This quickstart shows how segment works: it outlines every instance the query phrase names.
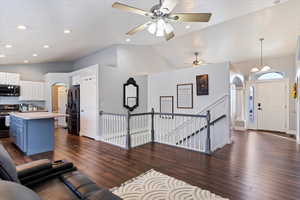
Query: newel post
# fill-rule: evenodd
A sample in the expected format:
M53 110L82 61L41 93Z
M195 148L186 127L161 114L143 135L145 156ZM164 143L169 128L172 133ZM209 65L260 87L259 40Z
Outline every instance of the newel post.
M211 122L210 124L211 119L211 115L209 110L208 109L206 117L207 125L207 133L206 142L205 153L209 154L210 156L211 152L211 137L210 133L211 134L210 130Z
M128 111L127 118L127 129L126 144L126 148L129 150L131 147L131 143L130 128L130 120L131 116L130 111Z
M151 113L151 142L154 143L155 139L154 133L155 135L154 126L154 108L152 108Z

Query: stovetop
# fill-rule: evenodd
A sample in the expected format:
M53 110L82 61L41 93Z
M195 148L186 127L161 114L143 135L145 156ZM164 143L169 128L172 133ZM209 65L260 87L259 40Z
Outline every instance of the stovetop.
M15 112L19 110L19 105L17 104L1 104L0 107L0 116L8 116L10 112Z
M0 116L8 116L10 112L6 112L0 111Z

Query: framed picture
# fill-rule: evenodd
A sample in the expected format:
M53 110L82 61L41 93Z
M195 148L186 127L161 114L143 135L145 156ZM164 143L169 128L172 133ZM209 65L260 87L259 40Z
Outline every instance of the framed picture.
M193 84L191 83L187 84L178 84L177 87L177 108L182 109L193 109Z
M196 80L197 92L197 96L208 95L209 95L209 78L208 74L206 74L202 75L196 76Z
M163 113L174 113L174 100L173 96L160 96L160 112ZM166 118L170 119L174 117L169 115L168 116L164 115L160 115L161 118Z

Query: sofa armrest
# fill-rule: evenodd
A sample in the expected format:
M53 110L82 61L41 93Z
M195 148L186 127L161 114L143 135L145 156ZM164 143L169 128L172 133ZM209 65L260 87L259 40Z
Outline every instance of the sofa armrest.
M46 159L43 159L39 160L31 162L25 164L19 165L15 168L17 168L17 173L19 178L21 179L27 176L29 176L36 173L42 171L40 170L48 169L52 168L52 164L50 160Z
M75 171L61 175L61 180L81 199L92 200L120 200L122 199L118 197L108 190L101 188L98 186L85 175L81 173L78 171Z

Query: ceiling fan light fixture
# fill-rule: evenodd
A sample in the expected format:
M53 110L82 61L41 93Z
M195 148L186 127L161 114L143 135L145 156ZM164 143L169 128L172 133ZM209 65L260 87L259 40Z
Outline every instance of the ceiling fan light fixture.
M267 66L264 66L261 70L261 72L265 72L271 70L271 67L266 65Z
M169 23L166 23L165 27L165 31L168 35L169 34L174 31L174 30L173 26Z
M166 24L164 20L163 19L159 19L157 22L157 27L156 36L159 37L163 37L165 34L165 30Z
M260 71L257 67L255 67L251 69L251 72L254 73Z
M150 26L149 24L148 31L148 32L154 35L156 33L157 25L154 21Z

